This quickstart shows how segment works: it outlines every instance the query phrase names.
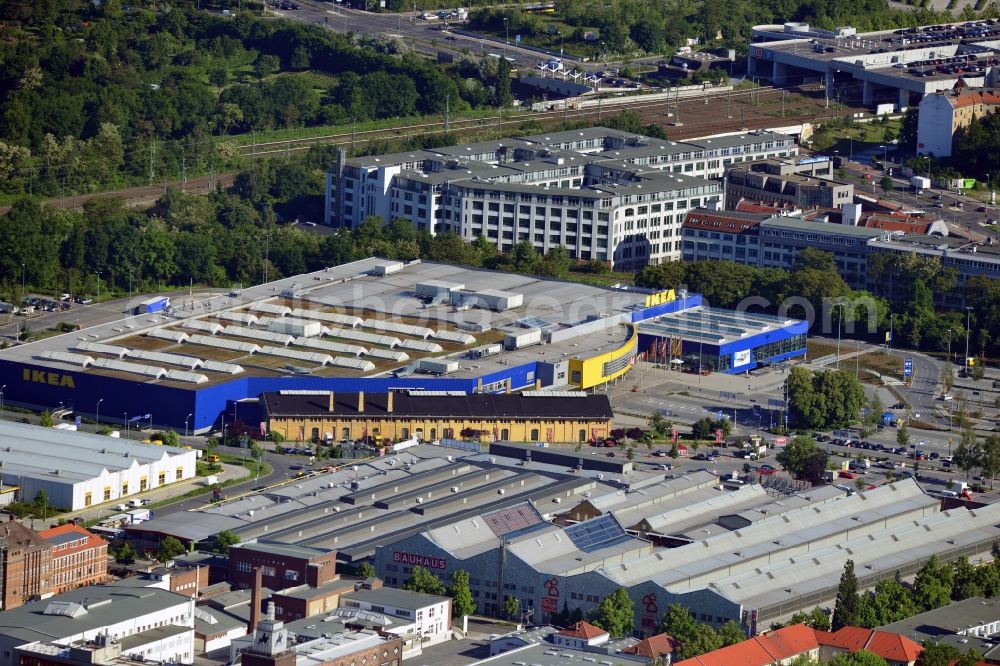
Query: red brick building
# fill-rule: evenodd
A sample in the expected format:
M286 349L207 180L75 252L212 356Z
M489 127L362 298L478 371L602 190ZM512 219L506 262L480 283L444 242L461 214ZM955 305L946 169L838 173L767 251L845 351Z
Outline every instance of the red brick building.
M235 589L252 587L254 580L253 569L260 567L264 586L273 590L278 590L305 585L312 587L321 587L336 579L336 551L272 542L252 542L229 547L229 581Z
M51 546L51 559L49 580L51 593L58 594L78 587L106 582L108 562L108 542L76 524L66 524L39 532L38 536L47 541Z
M2 605L4 610L15 608L50 591L51 545L32 530L15 521L8 521L0 524L0 559L2 559L2 572L0 578Z

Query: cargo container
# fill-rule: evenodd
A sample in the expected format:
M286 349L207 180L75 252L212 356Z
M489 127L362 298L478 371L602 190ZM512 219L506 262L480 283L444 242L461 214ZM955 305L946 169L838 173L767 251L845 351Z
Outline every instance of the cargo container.
M931 182L929 178L918 176L913 176L911 179L911 186L914 192L918 194L922 194L927 189L931 188Z
M498 343L493 343L474 348L469 350L469 356L474 359L483 358L498 354L500 354L503 350L503 346Z
M403 270L404 266L401 262L392 262L374 267L368 272L372 275L379 276L384 276L397 273Z
M453 360L423 359L419 361L419 367L420 371L433 374L442 375L453 373L458 371L459 367L459 363Z
M297 337L316 337L322 335L322 322L313 320L308 320L289 318L275 318L270 321L268 325L268 330L272 332L290 335Z
M131 519L131 524L136 524L150 520L152 517L152 511L144 508L130 510L128 513Z
M170 301L169 297L153 297L142 302L133 309L134 314L142 314L153 313L165 310L170 307Z
M507 334L504 340L504 347L507 349L518 349L542 343L542 331L537 328L531 328Z
M437 281L428 281L415 284L415 296L420 299L431 300L449 297L452 292L458 291L464 289L465 285L463 284L448 283Z
M496 290L481 290L474 293L481 303L493 311L502 312L519 307L523 304L523 294Z

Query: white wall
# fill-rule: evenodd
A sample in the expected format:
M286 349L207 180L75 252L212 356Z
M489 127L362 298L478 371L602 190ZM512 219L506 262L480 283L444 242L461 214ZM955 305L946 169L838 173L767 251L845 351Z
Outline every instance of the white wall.
M946 157L951 155L952 143L952 127L953 111L951 105L944 95L927 95L919 103L917 149L917 154L932 154L936 157Z

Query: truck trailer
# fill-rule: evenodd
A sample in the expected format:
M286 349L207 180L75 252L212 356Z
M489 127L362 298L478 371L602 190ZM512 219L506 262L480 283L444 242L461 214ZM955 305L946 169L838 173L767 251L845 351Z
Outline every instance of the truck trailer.
M930 189L931 185L931 182L929 178L918 176L913 176L911 179L911 187L916 194L923 194L926 189Z
M144 314L153 313L165 310L170 307L170 301L169 297L161 297L154 297L146 300L134 307L133 312L135 314Z

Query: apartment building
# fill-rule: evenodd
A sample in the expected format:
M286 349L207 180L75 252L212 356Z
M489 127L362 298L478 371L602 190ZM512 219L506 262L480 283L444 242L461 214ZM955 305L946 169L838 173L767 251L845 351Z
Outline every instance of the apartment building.
M793 138L770 132L756 132L678 142L656 139L600 127L380 156L340 159L326 178L326 224L354 228L373 215L385 220L408 219L418 231L433 233L453 232L469 240L483 236L504 250L521 241L529 241L542 254L559 245L567 248L574 259L606 261L619 270L640 270L643 266L681 258L681 227L685 211L696 207L719 208L723 193L717 181L731 165L797 154Z

